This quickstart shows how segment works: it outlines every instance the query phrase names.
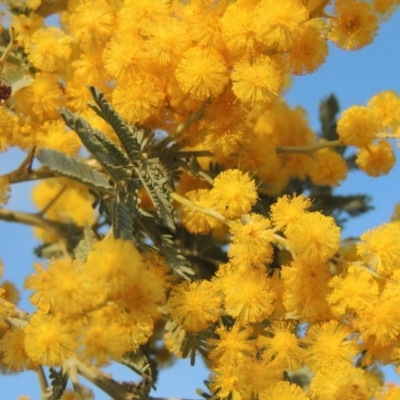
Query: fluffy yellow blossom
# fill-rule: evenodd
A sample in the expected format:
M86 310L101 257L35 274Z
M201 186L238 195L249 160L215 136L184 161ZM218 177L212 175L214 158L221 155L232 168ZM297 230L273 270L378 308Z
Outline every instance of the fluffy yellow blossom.
M253 333L251 327L243 327L237 323L230 328L227 328L223 326L216 329L215 333L218 335L218 339L207 339L207 341L211 347L209 354L209 358L212 362L214 367L234 364L248 357L252 357L255 353L256 345L255 341L250 339L250 337Z
M17 41L19 46L23 47L27 50L29 50L29 47L32 36L33 33L37 30L44 27L44 18L35 13L31 13L28 15L11 13L11 17L12 25L15 30L16 36Z
M280 381L274 386L259 395L259 400L308 400L309 398L305 391L301 389L298 385L294 384L284 381Z
M174 287L168 302L172 319L186 330L197 332L205 329L217 320L220 314L221 297L215 291L212 284L208 281L194 282L188 282L186 281Z
M304 213L293 223L289 224L285 231L285 235L287 239L290 248L298 257L311 263L325 262L332 258L339 249L340 239L340 229L336 224L333 217L324 215L318 212Z
M308 19L308 11L304 4L301 0L282 0L278 2L271 0L261 0L256 9L254 18L255 20L255 29L259 43L260 42L271 48L276 48L280 50L286 50L292 38L295 34L297 29Z
M398 239L400 232L400 225L394 222L395 223L387 223L368 231L361 235L361 241L357 246L357 253L379 274L386 277L390 277L399 267L400 251L400 243Z
M311 206L311 200L303 195L295 196L290 198L287 194L278 199L276 203L271 206L271 218L274 224L280 227L285 227L290 224L296 223L299 217L304 214L307 209Z
M359 168L370 176L375 177L388 174L394 166L396 160L394 151L392 146L390 142L386 140L382 139L375 143L363 148L360 148L357 152L356 163Z
M31 316L29 324L23 328L24 338L24 348L26 353L31 360L37 363L44 365L54 366L62 364L68 358L72 355L77 346L77 337L72 328L72 323L54 316L39 312Z
M11 191L11 187L9 182L7 178L3 176L0 176L0 209L4 207L7 203L10 197Z
M314 184L319 185L337 186L346 179L348 168L346 162L340 154L332 150L324 148L313 153L313 158L308 171L308 175Z
M238 99L245 103L253 104L258 103L269 103L276 99L281 89L283 82L283 74L282 70L276 62L268 56L261 56L252 62L242 61L234 65L233 71L231 76L232 82L232 89Z
M184 54L181 61L178 66L175 74L178 82L181 88L184 93L190 93L193 99L200 100L204 100L210 97L218 96L224 89L228 82L228 72L223 58L217 51L210 49L206 49L199 47L194 47Z
M165 96L162 81L154 75L146 74L135 74L127 76L127 78L118 82L117 86L112 95L112 102L117 112L130 123L144 122L150 117L156 114L163 103Z
M297 370L304 364L304 350L300 345L299 339L297 337L293 332L295 327L294 325L279 321L277 321L267 328L267 332L268 336L259 336L257 343L263 354L266 359L272 359L279 364L285 369L292 370Z
M329 39L333 41L337 46L346 50L357 50L371 43L376 35L378 28L377 18L373 11L371 4L367 1L349 0L337 0L335 3L335 9L336 17L332 19L332 28L329 34Z
M366 107L358 106L352 106L343 112L337 123L337 133L342 143L347 145L362 146L367 146L373 141L379 131L379 122L372 110Z
M212 229L217 226L218 221L216 219L204 214L200 211L195 209L191 209L187 207L183 207L181 217L182 223L189 232L196 234L206 234ZM210 191L207 189L201 189L188 192L185 196L193 203L197 206L208 209L213 207L213 202L210 195Z
M351 331L347 326L341 325L336 321L332 320L321 324L311 326L302 342L306 347L305 353L306 359L306 363L314 372L323 367L343 365L351 365L354 359L360 350L355 340L350 338Z
M213 393L217 392L219 397L223 399L231 398L237 400L242 400L243 397L240 391L239 380L240 379L237 365L226 364L222 364L217 368L213 368L213 372L210 377L210 388L213 392Z
M333 368L330 366L318 371L311 381L310 390L312 398L315 398L327 400L348 399L371 399L372 394L367 384L366 373L364 369L360 368L356 368L350 365Z
M107 87L105 84L107 80L107 74L105 69L104 62L100 53L95 51L90 52L81 54L79 58L74 60L71 64L73 71L74 77L73 81L77 80L81 82L84 81L86 82L85 89L90 97L90 93L87 89L87 85L94 85L100 88L104 93ZM67 83L71 83L70 81Z
M15 145L14 141L17 139L15 132L17 126L15 118L7 107L0 106L0 125L2 128L2 133L0 136L0 153L7 150L9 146Z
M30 44L29 59L35 67L45 72L54 72L62 68L69 59L71 54L70 39L61 29L54 27L50 27L37 30L32 36Z
M228 253L231 263L236 265L245 264L250 264L256 267L259 267L271 263L273 256L273 249L271 244L273 241L274 235L271 229L271 225L270 221L261 215L255 214L250 214L250 216L246 217L245 221L233 223L230 227L231 234L232 234L230 247Z
M21 371L25 369L32 370L37 370L39 366L38 363L32 361L28 356L25 351L24 346L24 333L22 329L18 328L13 328L6 331L0 340L0 347L2 350L2 356L1 361L7 366L14 371Z
M371 109L379 121L380 125L383 129L389 129L394 132L398 129L400 121L399 115L400 103L400 99L397 93L391 90L387 90L379 93L372 97L366 106Z
M249 212L252 206L256 203L257 197L257 193L255 183L246 172L244 173L236 169L231 169L220 173L214 180L213 187L210 192L211 197L216 206L217 211L229 218L234 219Z
M333 289L331 293L328 295L327 299L332 311L336 317L340 318L348 313L352 313L369 306L367 305L374 302L378 295L378 284L371 274L365 269L356 265L350 265L345 276L334 276L329 283L329 287Z
M328 53L328 47L325 38L323 38L320 32L314 26L307 26L298 31L292 40L288 50L289 63L294 74L299 75L308 74L313 72L319 68L324 63Z

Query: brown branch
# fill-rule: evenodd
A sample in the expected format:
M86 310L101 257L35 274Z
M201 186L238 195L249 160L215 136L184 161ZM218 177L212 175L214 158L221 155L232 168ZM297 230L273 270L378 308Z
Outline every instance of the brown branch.
M343 146L343 143L339 140L334 140L336 141L319 142L306 146L282 146L276 147L276 151L278 154L287 153L304 153L306 154L311 153L320 149L327 148Z
M58 177L57 173L56 173L45 168L41 168L28 172L21 172L13 171L2 176L7 177L10 184L26 182L35 180L52 178L54 177Z
M40 6L35 10L35 13L43 17L43 18L48 17L48 16L62 11L65 10L68 2L68 0L45 0L43 1L42 1Z

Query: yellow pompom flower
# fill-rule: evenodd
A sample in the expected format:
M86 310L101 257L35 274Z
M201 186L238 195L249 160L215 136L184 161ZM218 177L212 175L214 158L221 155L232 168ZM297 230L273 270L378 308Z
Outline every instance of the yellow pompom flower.
M297 29L308 19L309 15L306 7L303 1L299 0L281 0L277 2L273 0L261 0L255 10L254 23L254 28L257 34L258 41L270 47L285 51L290 43L291 39L295 34Z
M299 29L295 36L294 36L288 49L288 61L294 74L299 75L309 74L315 71L324 63L328 53L328 47L326 41L316 27L310 26L306 26L302 29Z
M221 297L217 294L213 284L207 281L195 282L190 282L186 281L174 287L168 302L172 319L187 331L198 332L205 329L217 320L220 314Z
M35 67L45 72L54 72L65 66L66 62L68 61L71 54L70 39L61 29L54 27L48 27L48 28L37 30L32 36L30 44L29 59Z
M258 398L260 400L309 400L309 397L304 390L300 388L297 384L290 383L286 381L280 381L273 387L268 389L265 393L261 393Z
M251 214L244 222L235 222L229 227L232 235L231 240L231 244L228 253L231 263L235 265L247 264L257 267L263 266L272 262L273 256L273 249L271 245L274 238L274 234L271 230L271 225L270 221L261 215L255 214Z
M381 138L376 144L372 144L364 148L360 148L357 152L356 163L359 168L370 176L375 177L388 174L394 166L396 160L394 151L390 142Z
M243 102L252 104L259 103L270 103L278 97L283 83L283 71L273 59L268 56L262 56L251 62L245 61L241 61L234 65L233 71L231 76L232 82L232 89L237 98Z
M2 131L0 137L0 153L7 150L9 146L18 145L18 136L15 132L17 128L16 117L12 114L8 108L1 104L0 109L0 126L2 127Z
M31 316L29 324L25 326L23 330L24 334L24 349L29 358L35 362L43 365L56 366L60 365L67 359L72 356L78 345L77 339L77 335L72 328L72 323L65 320L62 320L58 317L39 312Z
M368 101L367 107L371 109L379 121L380 125L383 129L390 129L393 133L398 129L400 122L399 114L400 104L400 98L396 92L389 90L378 93Z
M337 321L334 320L324 323L311 326L302 342L306 347L305 353L306 359L306 363L312 370L316 371L323 367L332 367L342 365L351 365L354 359L360 350L357 345L355 339L350 339L351 331L346 325L340 325Z
M187 207L183 207L181 215L181 219L182 223L189 232L196 234L207 234L212 229L217 226L218 222L216 219L204 214L199 210L195 209L191 209ZM210 191L207 189L201 189L197 190L191 191L185 195L193 204L202 208L206 208L208 209L213 207L213 202L210 195Z
M343 112L337 123L337 133L341 142L346 145L363 146L369 145L374 139L379 131L379 122L372 110L366 107L358 106L352 106Z
M334 7L334 9L337 17L332 19L332 28L328 36L330 40L334 42L337 46L346 50L357 50L371 43L377 33L378 27L377 17L374 13L371 5L368 1L348 0L337 0Z
M280 321L275 321L267 330L268 336L259 336L257 343L265 358L273 360L282 366L283 369L296 370L300 368L304 363L304 350L300 345L299 340L294 332L296 326Z
M184 54L182 59L177 68L175 75L181 89L185 93L190 93L191 97L196 100L204 100L210 97L216 97L223 91L228 82L228 72L223 57L216 51L212 49L207 49L199 47L194 47Z
M242 215L248 213L256 202L257 198L257 193L255 183L248 174L236 169L232 169L221 172L214 180L213 187L210 192L211 197L215 205L218 212L229 218L233 219L238 218Z
M291 198L285 194L277 200L277 202L272 205L270 210L271 212L271 218L274 224L284 229L287 225L295 223L301 215L303 215L310 206L311 208L311 200L303 195L295 196Z
M400 236L400 224L393 222L391 223L387 223L364 233L360 236L361 241L357 246L357 253L379 274L386 277L390 277L393 273L396 270L400 267L399 263L400 257L400 242L398 239Z
M128 123L142 123L152 116L157 114L163 104L165 97L162 81L154 75L146 74L135 74L129 76L125 79L118 82L117 86L112 95L112 102L115 107L116 111L120 113L122 117L126 119Z
M7 366L14 371L22 371L25 369L32 370L36 370L39 368L39 364L31 360L26 353L24 347L24 331L19 328L13 328L6 331L0 340L0 347L2 351L2 356L1 361Z
M11 13L11 25L15 30L18 46L24 47L28 52L32 35L35 31L39 29L44 27L44 21L43 17L33 12L28 15Z
M11 191L11 187L7 178L3 176L0 176L0 209L4 207L7 203L10 197Z
M339 249L340 241L340 229L336 224L333 217L324 215L318 212L304 213L297 219L296 223L291 223L285 231L285 235L288 241L290 249L299 257L303 260L307 260L311 263L325 262L332 258Z
M315 185L337 186L346 179L348 170L346 162L340 154L332 150L324 148L313 153L313 158L308 173L309 177Z

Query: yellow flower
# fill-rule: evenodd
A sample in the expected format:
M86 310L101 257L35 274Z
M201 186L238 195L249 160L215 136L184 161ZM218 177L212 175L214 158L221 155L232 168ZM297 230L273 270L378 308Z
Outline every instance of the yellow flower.
M210 192L211 197L216 206L217 211L229 218L234 219L249 212L252 206L256 203L257 195L255 183L246 172L244 173L236 169L231 169L220 173L214 180L213 187Z
M287 225L295 223L305 212L307 208L311 207L311 200L301 194L300 196L295 196L291 198L289 196L285 195L279 198L276 203L271 206L271 218L275 225L280 227L284 227Z
M357 345L355 339L350 339L351 331L347 326L341 325L336 321L333 320L328 322L312 326L308 331L306 336L301 342L306 345L305 355L306 357L306 363L312 370L317 371L323 367L332 367L342 365L351 365L354 359L360 350Z
M311 165L309 168L308 174L313 183L317 185L321 185L336 186L346 179L348 168L346 162L340 154L330 149L322 149L313 153L313 157Z
M379 121L380 125L383 129L390 129L393 133L398 129L400 120L399 121L398 111L400 108L400 99L396 92L389 90L379 93L372 97L366 106L371 109Z
M118 82L117 86L112 95L112 102L117 112L130 123L144 122L150 117L157 114L162 105L165 98L165 94L163 90L163 85L159 78L153 75L147 74L134 74Z
M333 41L337 46L346 50L357 50L371 43L376 35L378 28L377 18L373 11L371 4L366 1L350 0L336 0L334 9L337 17L333 19L332 28L329 34L329 39Z
M308 19L308 13L307 9L301 0L281 0L277 2L273 0L261 0L256 9L254 18L255 20L255 30L257 34L258 41L270 47L285 51L290 43L292 38L295 34L297 29Z
M381 138L376 144L372 144L364 148L360 148L357 152L356 163L359 168L370 176L375 177L388 174L394 166L396 160L394 151L390 142Z
M7 178L3 176L0 176L0 209L4 207L7 203L10 197L11 191L11 187L9 182Z
M300 388L297 384L290 383L285 381L281 381L271 388L268 388L265 392L260 394L258 398L260 400L308 400L309 398L305 391Z
M333 217L324 215L318 212L304 213L297 219L296 223L292 223L285 229L285 235L288 241L290 249L299 257L303 260L313 263L325 262L332 258L339 249L340 241L340 229L336 224Z
M352 106L343 112L342 116L339 119L337 125L337 133L341 142L346 145L365 146L371 144L379 130L379 122L372 110L366 107L358 106Z
M295 75L300 75L312 73L320 67L324 63L328 53L328 47L325 38L323 38L320 32L314 26L306 26L303 28L298 30L294 36L288 49L288 60Z
M32 36L30 44L29 59L35 67L45 72L54 72L65 66L66 62L68 61L71 54L70 39L61 29L54 27L49 27L47 28L37 30Z
M29 50L29 47L32 36L33 33L44 26L44 18L35 13L31 13L28 15L11 13L11 24L15 30L16 35L16 39L19 46L23 47L27 50Z
M357 246L357 253L379 274L386 277L390 277L399 267L400 251L400 243L398 239L400 234L400 224L395 223L386 223L372 230L370 230L361 235L361 241Z
M239 373L237 365L221 364L218 368L214 368L212 373L210 377L210 388L213 393L218 393L218 398L223 399L242 400L246 400L242 396L239 385Z
M13 328L6 331L0 340L0 347L2 351L2 357L1 361L7 366L14 371L21 371L25 369L32 370L37 370L39 366L38 363L32 361L28 356L25 351L24 346L24 330L17 328Z
M238 99L245 103L255 104L256 103L270 103L278 97L283 83L283 71L273 59L268 56L261 56L251 63L247 61L241 61L234 65L233 71L231 76L232 80L232 89Z
M182 59L177 68L175 75L180 87L184 93L190 93L193 99L200 100L204 100L210 97L218 96L224 89L228 82L228 74L224 59L218 52L212 49L206 49L199 47L194 47L184 54Z
M243 327L237 323L229 329L223 326L216 329L215 333L220 337L217 339L207 339L207 341L211 347L209 354L209 358L212 362L214 367L222 366L231 364L234 365L247 357L252 357L255 353L256 348L254 340L250 340L249 338L253 332L250 327Z
M235 222L229 227L232 235L231 240L231 244L228 253L231 263L236 265L245 264L250 264L256 267L263 266L272 262L273 256L273 249L271 245L273 241L274 235L270 228L271 224L270 221L261 215L255 214L250 214L248 218L242 222Z
M257 343L263 354L266 359L270 359L275 361L282 366L283 369L296 370L302 366L304 362L304 349L300 345L299 339L297 337L293 332L295 328L294 325L279 321L277 321L267 328L268 336L259 336Z
M188 282L186 281L174 287L168 302L172 319L188 331L198 332L205 329L217 320L220 314L220 309L221 299L214 288L212 283L207 281L195 282Z
M15 132L17 128L16 117L11 113L9 109L2 104L0 107L0 125L2 128L2 132L0 136L0 153L7 150L9 146L18 145L17 140L18 136Z
M23 328L24 336L24 348L28 357L39 364L53 366L58 366L71 356L77 347L77 336L72 329L72 324L55 316L50 315L39 312L30 317L29 324Z

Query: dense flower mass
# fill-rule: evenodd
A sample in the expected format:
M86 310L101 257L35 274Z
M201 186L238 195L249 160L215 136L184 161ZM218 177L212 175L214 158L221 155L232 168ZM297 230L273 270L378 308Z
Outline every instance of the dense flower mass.
M340 112L334 95L320 103L321 132L313 132L303 106L290 107L284 98L292 77L315 73L327 60L331 42L343 50L358 50L372 43L380 26L400 5L396 0L70 0L64 1L14 0L0 20L2 47L0 63L0 153L15 147L27 153L20 165L0 176L0 219L32 225L39 244L34 253L42 258L26 276L24 288L30 291L31 315L18 308L19 292L13 283L0 280L0 363L12 371L36 370L44 383L43 366L52 367L52 388L43 388L42 398L94 398L77 380L80 374L114 398L146 398L161 368L180 358L203 356L210 371L207 399L276 400L398 399L399 387L384 385L378 366L392 363L400 372L400 205L390 221L361 234L359 240L343 241L341 229L346 220L371 208L364 196L340 196L333 192L356 168L373 178L390 173L395 163L394 143L400 144L400 96L389 90L376 94L364 105L354 105ZM27 213L6 209L14 183L39 180L31 194L37 213ZM112 379L100 369L114 361L128 366L143 378L139 384ZM5 278L9 267L0 262L0 279ZM59 15L57 26L51 26L49 15Z

